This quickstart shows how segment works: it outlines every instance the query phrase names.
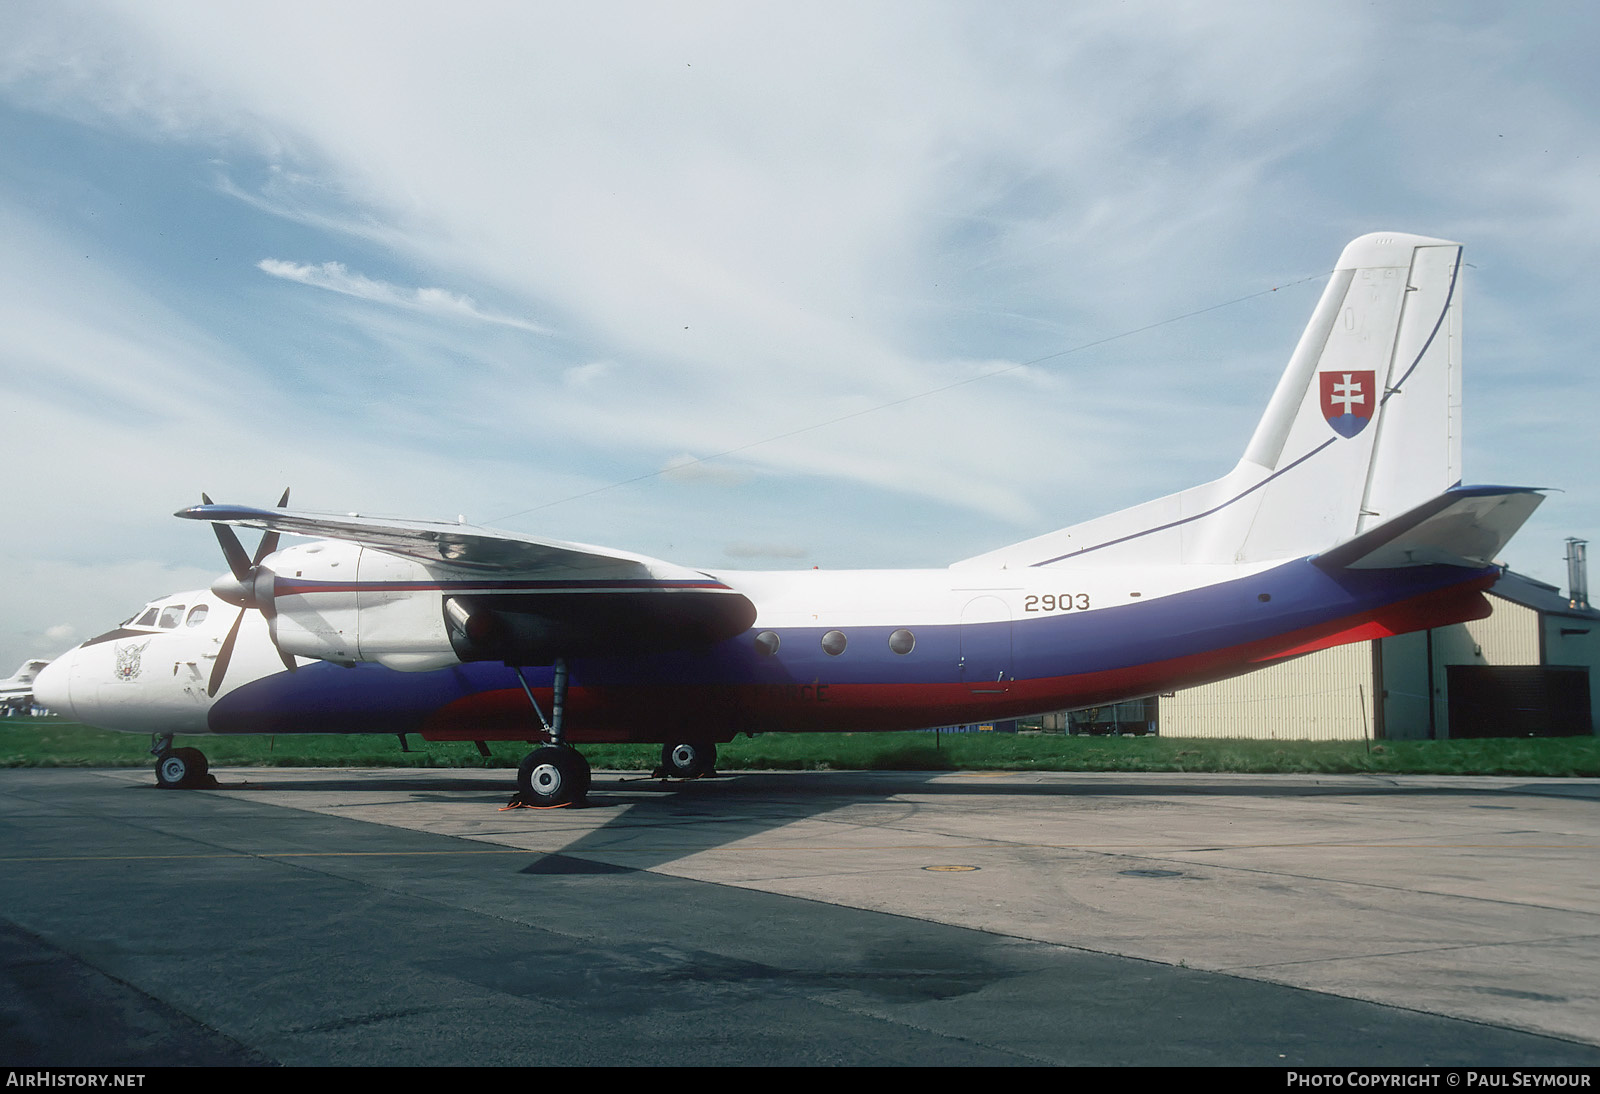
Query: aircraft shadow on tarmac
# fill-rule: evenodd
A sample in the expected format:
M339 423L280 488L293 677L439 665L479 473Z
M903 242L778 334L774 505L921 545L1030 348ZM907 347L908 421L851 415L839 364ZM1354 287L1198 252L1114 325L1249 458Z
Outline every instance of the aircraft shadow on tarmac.
M1350 776L1330 776L1327 782L1307 782L1305 778L1264 775L1210 779L1142 777L1128 781L1096 775L1074 780L1068 773L1052 773L1046 782L1023 781L1030 773L923 772L763 772L720 774L696 780L666 781L642 774L603 773L596 777L588 805L561 809L506 811L504 817L525 817L530 828L551 818L564 827L594 808L614 813L554 853L546 853L520 871L533 874L602 875L640 871L726 846L858 804L891 804L902 794L953 800L990 799L1002 810L1005 802L1033 798L1119 799L1208 797L1291 799L1338 796L1449 796L1493 798L1485 807L1509 808L1506 798L1527 795L1572 797L1569 781L1532 779L1516 784L1451 786L1392 782L1381 776L1356 781ZM411 794L417 806L477 804L498 810L505 806L512 789L444 771L420 771L408 778L376 780L329 771L285 773L260 782L221 778L214 790L328 793L348 790ZM1600 788L1583 786L1579 796L1595 797ZM906 801L902 804L914 811L924 803Z

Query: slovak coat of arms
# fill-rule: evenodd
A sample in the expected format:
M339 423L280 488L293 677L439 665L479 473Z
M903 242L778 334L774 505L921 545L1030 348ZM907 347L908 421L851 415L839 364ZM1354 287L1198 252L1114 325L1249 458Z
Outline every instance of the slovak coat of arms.
M142 653L149 644L149 639L140 643L118 644L115 648L116 660L115 677L122 680L130 681L138 677L141 670Z
M1346 438L1353 437L1362 431L1371 419L1377 404L1374 370L1360 371L1332 371L1319 373L1320 385L1320 404L1323 415L1335 432Z

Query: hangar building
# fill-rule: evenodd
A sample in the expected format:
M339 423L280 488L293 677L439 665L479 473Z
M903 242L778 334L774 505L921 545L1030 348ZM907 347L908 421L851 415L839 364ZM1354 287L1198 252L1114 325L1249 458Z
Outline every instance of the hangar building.
M1583 572L1583 541L1569 540L1570 595L1563 596L1558 588L1507 570L1488 593L1494 612L1486 619L1324 650L1230 680L1158 697L1153 726L1162 736L1304 739L1437 739L1466 737L1593 734L1598 727L1594 699L1600 692L1600 613L1589 606Z

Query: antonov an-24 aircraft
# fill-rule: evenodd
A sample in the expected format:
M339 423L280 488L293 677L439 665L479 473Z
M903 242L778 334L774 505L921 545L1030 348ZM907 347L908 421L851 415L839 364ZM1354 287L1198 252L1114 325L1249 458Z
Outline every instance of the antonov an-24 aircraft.
M576 742L662 742L664 772L689 777L709 769L717 745L741 732L902 730L1096 705L1214 681L1324 647L1487 616L1497 554L1543 498L1534 488L1461 485L1461 246L1444 240L1379 232L1347 245L1240 462L1222 479L932 570L755 572L685 567L631 553L467 525L300 512L205 503L176 515L213 524L231 570L208 589L165 598L53 662L35 681L40 703L90 724L153 735L161 786L203 785L207 763L199 750L172 747L173 734L416 733L428 740L526 740L540 744L521 763L517 784L524 804L559 805L584 799L590 772ZM247 554L229 525L266 530L255 554ZM279 549L280 532L316 539Z

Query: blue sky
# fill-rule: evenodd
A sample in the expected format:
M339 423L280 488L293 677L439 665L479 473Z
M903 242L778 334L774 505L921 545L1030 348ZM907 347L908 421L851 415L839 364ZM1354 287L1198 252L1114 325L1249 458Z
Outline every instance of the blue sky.
M1344 242L1375 229L1411 231L1466 243L1467 480L1560 487L1505 553L1516 569L1564 585L1563 537L1600 538L1591 418L1600 209L1600 102L1590 54L1600 22L1591 5L1107 3L592 4L24 3L0 8L0 400L13 517L0 532L0 667L57 653L167 591L206 585L224 566L210 533L169 515L205 491L220 500L268 504L289 484L299 507L475 521L708 566L935 566L1215 477L1236 461L1322 286ZM1129 332L1235 299L1201 316Z

